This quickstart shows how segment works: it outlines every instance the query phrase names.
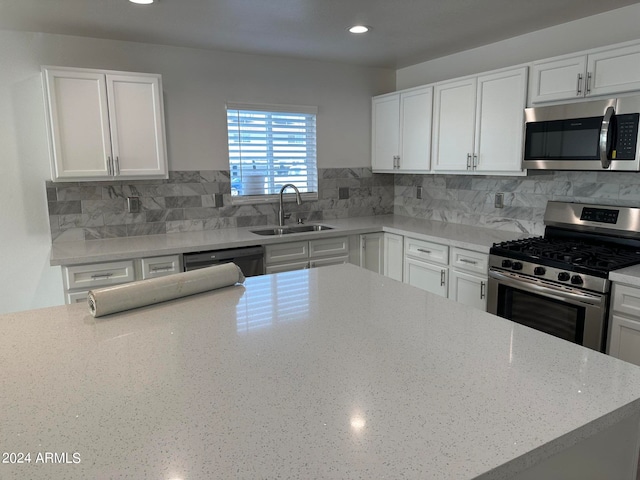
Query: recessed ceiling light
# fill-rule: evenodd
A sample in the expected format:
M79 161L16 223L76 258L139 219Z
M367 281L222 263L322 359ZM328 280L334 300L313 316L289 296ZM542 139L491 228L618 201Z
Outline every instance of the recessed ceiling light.
M370 27L363 25L356 25L349 27L348 31L355 34L361 34L370 31Z
M137 4L141 4L145 5L154 3L154 0L128 0L131 2Z

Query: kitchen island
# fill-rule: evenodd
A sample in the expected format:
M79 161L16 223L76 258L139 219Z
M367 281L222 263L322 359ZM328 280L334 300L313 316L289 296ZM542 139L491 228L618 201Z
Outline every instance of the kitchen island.
M209 479L336 478L481 479L635 479L639 442L640 408L640 368L350 265L344 265L249 278L242 284L94 320L85 304L67 305L0 316L0 448L7 461L0 464L0 479Z

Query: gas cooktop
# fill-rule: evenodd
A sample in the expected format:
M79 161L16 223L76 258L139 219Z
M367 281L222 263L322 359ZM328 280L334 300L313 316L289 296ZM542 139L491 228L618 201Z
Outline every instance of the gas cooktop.
M495 244L491 249L491 254L516 260L520 260L567 270L606 278L611 271L640 263L640 249L632 246L610 243L603 239L591 242L579 239L544 237L533 237Z

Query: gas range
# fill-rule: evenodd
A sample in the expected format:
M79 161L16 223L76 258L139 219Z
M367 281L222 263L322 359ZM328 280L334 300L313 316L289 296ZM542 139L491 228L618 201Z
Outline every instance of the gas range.
M609 287L608 276L610 271L615 270L640 263L640 235L638 229L640 218L640 210L632 207L614 207L556 202L549 202L545 216L545 236L525 238L494 244L490 251L490 267L503 269L558 283L601 292L607 292Z
M495 244L490 250L487 295L487 311L521 324L602 352L606 351L608 326L608 311L611 283L608 278L611 271L640 263L640 208L556 202L548 202L545 214L545 236L519 239Z

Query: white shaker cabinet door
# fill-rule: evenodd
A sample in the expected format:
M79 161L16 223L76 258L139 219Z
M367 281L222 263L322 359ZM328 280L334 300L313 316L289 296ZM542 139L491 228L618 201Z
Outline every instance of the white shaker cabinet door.
M414 286L446 298L447 296L447 282L448 268L421 261L417 259L405 256L404 267L404 282Z
M360 266L371 271L382 274L384 267L384 261L383 257L384 253L383 246L384 233L380 232L360 235L360 245L361 251L360 262Z
M588 56L587 70L591 76L587 94L592 96L597 95L613 95L640 90L640 45L633 45L625 47L592 54Z
M531 104L579 98L585 96L586 80L586 64L587 58L585 54L553 60L534 62L532 68L532 83Z
M434 171L470 171L474 145L476 99L476 77L436 85L434 92L434 103L432 167Z
M424 172L430 170L431 141L432 119L433 87L418 88L402 93L400 99L400 149L398 163L399 171Z
M476 131L473 164L474 170L485 172L520 172L522 155L524 122L523 112L526 105L527 67L478 77L478 106L476 114Z
M400 94L389 94L373 98L372 103L372 168L374 172L379 171L392 171L396 168L399 151L399 147L400 135L399 131L400 119Z
M486 297L487 277L483 277L469 273L452 270L450 277L449 299L450 298L460 303L474 307L486 312Z
M44 85L47 104L47 119L49 126L52 179L68 178L105 177L110 176L111 143L105 78L104 74L83 71L44 69Z
M612 314L610 318L611 322L610 331L609 349L608 353L612 356L640 366L640 320L626 317L621 315Z
M161 90L159 77L155 75L120 75L108 74L106 80L110 111L110 123L113 148L115 175L125 177L165 176L167 171Z

